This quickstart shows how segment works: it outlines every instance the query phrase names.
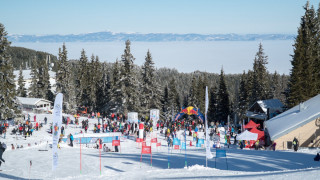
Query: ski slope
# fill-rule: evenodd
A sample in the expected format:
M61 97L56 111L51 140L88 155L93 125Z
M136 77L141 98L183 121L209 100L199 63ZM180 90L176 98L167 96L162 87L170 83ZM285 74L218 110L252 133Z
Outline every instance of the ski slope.
M92 145L81 145L81 173L80 170L80 145L75 143L73 148L62 142L59 150L59 160L57 170L52 172L52 152L50 146L52 142L52 136L47 131L52 120L52 115L44 114L37 114L37 120L43 121L45 115L48 119L48 124L43 127L40 131L35 131L31 137L24 138L18 135L9 135L11 131L12 127L10 127L5 139L1 136L0 141L6 143L8 147L3 156L6 162L2 164L0 174L0 179L214 179L212 178L222 179L318 179L320 171L320 162L313 161L314 156L320 150L316 149L302 149L297 152L289 151L258 151L245 149L241 150L234 147L226 148L227 158L218 158L215 165L215 158L208 160L208 167L205 167L206 161L204 148L189 147L189 141L192 137L188 137L186 156L184 150L170 150L168 154L167 144L163 136L158 133L154 133L153 137L157 136L159 142L163 145L158 148L152 143L152 167L150 160L151 156L144 154L140 163L141 149L137 143L129 139L121 138L121 152L101 152L101 172L100 169L100 154L98 149L94 149ZM72 125L67 126L65 135L72 133L75 138L83 136L80 132L80 126ZM93 134L93 124L98 122L97 119L89 119L89 129L86 136L103 136L106 134ZM11 144L22 146L25 148L12 150ZM150 142L151 137L147 137L147 146ZM113 149L111 143L106 143L109 148ZM215 157L215 149L210 149ZM170 162L170 169L168 169L168 159ZM187 160L187 168L185 168L185 160ZM30 160L32 164L30 167Z

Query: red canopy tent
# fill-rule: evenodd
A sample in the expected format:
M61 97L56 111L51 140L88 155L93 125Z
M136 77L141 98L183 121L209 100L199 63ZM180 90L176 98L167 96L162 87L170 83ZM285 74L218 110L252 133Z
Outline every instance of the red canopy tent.
M245 129L249 129L256 128L261 125L257 124L251 120L244 126ZM250 130L250 132L251 132L251 131Z
M249 131L252 133L257 133L258 135L258 139L256 140L264 140L265 133L263 132L265 131L261 131L255 128L253 128Z

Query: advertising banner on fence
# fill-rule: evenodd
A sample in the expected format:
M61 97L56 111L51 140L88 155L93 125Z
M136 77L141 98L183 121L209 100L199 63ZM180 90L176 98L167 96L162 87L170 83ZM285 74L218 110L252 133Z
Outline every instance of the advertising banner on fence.
M52 170L54 171L58 165L58 143L60 135L61 130L62 118L62 109L63 95L64 94L60 93L56 95L56 96L54 104L53 117L52 130L53 128L52 138L53 136L52 149L52 153L53 157L52 162Z

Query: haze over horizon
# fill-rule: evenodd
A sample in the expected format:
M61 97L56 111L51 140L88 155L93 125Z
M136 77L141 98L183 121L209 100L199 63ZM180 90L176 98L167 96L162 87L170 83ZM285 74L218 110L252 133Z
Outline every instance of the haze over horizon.
M205 34L227 34L231 33L242 34L296 34L300 21L306 1L277 0L263 1L248 0L240 1L235 0L225 1L196 1L182 0L172 1L168 0L160 1L150 1L146 0L134 1L127 0L115 1L110 1L98 0L94 1L80 0L72 0L38 1L34 0L26 1L22 1L2 0L0 8L0 22L5 25L6 29L9 34L27 34L36 35L59 34L63 35L70 34L81 34L91 32L111 31L117 33L117 32L158 33L171 33L184 34L188 33ZM309 5L314 5L317 9L319 1L311 0Z

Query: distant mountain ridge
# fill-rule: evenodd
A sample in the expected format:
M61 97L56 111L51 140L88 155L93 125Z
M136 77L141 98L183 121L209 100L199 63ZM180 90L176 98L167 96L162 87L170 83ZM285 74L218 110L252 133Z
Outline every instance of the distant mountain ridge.
M115 33L108 31L100 32L80 34L58 35L8 35L9 41L14 42L101 42L124 41L129 39L132 41L157 42L180 41L245 41L268 40L293 40L297 36L293 34L229 34L192 34L194 33L186 34L162 33L150 33L146 34L138 33Z

